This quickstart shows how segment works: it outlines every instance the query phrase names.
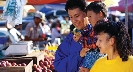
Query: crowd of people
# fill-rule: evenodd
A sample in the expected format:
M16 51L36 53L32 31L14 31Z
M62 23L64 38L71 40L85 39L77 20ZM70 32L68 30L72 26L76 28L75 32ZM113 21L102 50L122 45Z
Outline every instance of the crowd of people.
M33 21L29 22L26 26L25 31L25 38L26 42L28 40L32 40L33 42L34 47L42 47L47 44L48 44L48 42L56 44L60 45L59 44L61 43L61 39L64 39L67 33L68 34L70 31L70 26L71 24L69 18L70 17L64 16L64 20L53 19L49 19L47 22L47 19L46 19L44 14L40 12L37 11L34 16Z

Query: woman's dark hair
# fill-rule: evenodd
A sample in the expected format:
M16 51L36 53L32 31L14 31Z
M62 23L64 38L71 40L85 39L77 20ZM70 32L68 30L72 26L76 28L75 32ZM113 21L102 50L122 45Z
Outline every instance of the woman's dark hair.
M96 14L100 13L100 10L105 18L106 16L107 18L107 12L106 5L104 3L100 2L96 1L98 2L92 2L86 7L85 11L87 14L87 11L92 11L96 13Z
M56 28L58 24L58 26L61 28L61 24L59 20L58 20L54 22L53 22L50 29L52 30L52 28ZM60 33L60 30L57 31Z
M94 27L94 31L98 34L102 32L105 33L106 33L111 37L109 38L114 37L115 38L116 48L118 52L118 53L120 56L121 59L122 57L122 61L127 61L128 59L128 55L131 55L133 53L131 52L132 46L131 41L129 35L125 26L125 25L120 22L116 22L118 23L111 21L98 21Z
M86 3L85 0L67 0L65 7L65 9L68 13L68 9L73 9L78 8L82 10L83 11L84 11L86 7Z

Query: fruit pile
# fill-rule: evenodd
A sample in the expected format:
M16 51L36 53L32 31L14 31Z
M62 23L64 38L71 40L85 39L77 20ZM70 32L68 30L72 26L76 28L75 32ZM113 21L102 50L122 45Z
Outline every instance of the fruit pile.
M0 63L0 67L4 67L15 66L26 66L26 63L16 64L18 63L12 62L12 63L8 61L1 61Z
M53 66L54 58L54 53L47 50L45 50L44 53L44 60L40 60L39 63L39 65L34 64L33 67L33 72L55 72L54 65Z

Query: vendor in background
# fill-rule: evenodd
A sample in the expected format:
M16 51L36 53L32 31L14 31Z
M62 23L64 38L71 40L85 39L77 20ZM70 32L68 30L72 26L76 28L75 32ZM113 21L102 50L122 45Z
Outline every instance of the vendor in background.
M38 47L39 45L39 41L43 41L48 39L45 37L43 37L43 33L40 25L41 25L42 21L44 18L42 13L38 12L36 13L35 14L33 21L27 24L25 31L25 40L32 40L33 41L33 45L34 47Z

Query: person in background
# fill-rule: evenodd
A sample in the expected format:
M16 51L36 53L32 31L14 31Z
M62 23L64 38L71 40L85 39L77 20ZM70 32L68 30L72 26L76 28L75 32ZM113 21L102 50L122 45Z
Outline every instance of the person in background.
M97 60L91 69L90 72L133 72L133 56L131 56L132 54L131 50L132 46L130 38L125 26L120 22L116 22L118 23L111 21L100 21L95 25L94 30L97 34L97 36L98 40L97 40L96 44L100 50L101 55L102 54L106 54L106 56Z
M132 20L130 15L128 15L128 32L130 36L131 42L133 37L132 36L132 34L133 22L133 20ZM125 23L125 19L123 19L124 24Z
M31 22L27 24L25 31L25 40L29 40L33 41L33 46L35 47L39 47L39 41L43 41L48 39L45 37L45 38L41 35L43 34L42 30L40 26L42 22L43 18L44 19L42 14L40 12L36 12L38 13L35 13L34 18L35 19Z
M47 24L46 20L42 21L42 22L40 26L42 30L42 36L43 38L47 38L47 40L43 41L39 41L39 46L40 48L44 48L50 41L51 43L51 32L50 28Z
M132 37L133 39L132 35L133 37L132 33L133 23L133 19L132 21L131 16L128 16L128 32L130 36L131 41L133 40Z
M51 29L51 34L52 40L51 38L52 42L52 43L59 44L60 44L61 32L60 34L61 29L61 25L59 21L56 21L56 22L52 24Z
M54 21L53 19L49 19L48 21L48 25L51 29L51 27Z
M41 24L42 28L43 34L45 34L45 36L51 38L51 32L50 28L46 23L44 20Z
M100 2L91 2L86 8L85 12L86 12L88 19L92 26L94 27L97 21L102 20L103 20L107 21L106 16L107 18L107 12L106 5L104 3ZM92 49L88 52L87 53L85 57L81 68L80 67L80 72L89 72L89 71L97 59L101 57L102 56L104 56L100 54L99 50L97 51L96 51ZM96 43L96 40L93 42ZM95 32L94 35L96 35ZM90 40L91 41L94 39Z
M70 30L70 25L72 24L71 21L70 21L68 16L64 16L62 21L61 22L61 29L62 27L61 32L63 34L67 34L65 35L69 34Z
M119 22L120 21L118 17L118 16L111 14L109 14L109 16L108 20L116 22Z

